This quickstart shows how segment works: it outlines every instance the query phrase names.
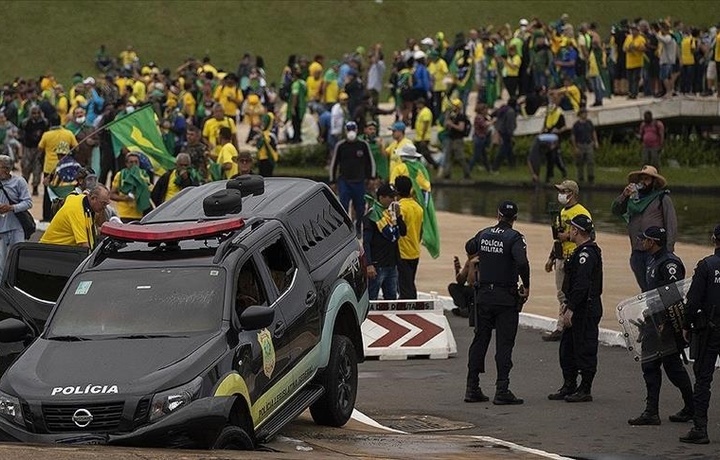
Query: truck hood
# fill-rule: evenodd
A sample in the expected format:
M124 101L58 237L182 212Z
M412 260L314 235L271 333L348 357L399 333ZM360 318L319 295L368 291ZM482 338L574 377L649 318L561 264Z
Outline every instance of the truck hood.
M227 343L222 333L216 333L178 338L120 339L93 340L80 342L55 341L38 338L8 370L0 382L2 390L18 396L26 400L49 400L58 402L82 399L147 395L186 383L196 377L220 358L227 349Z

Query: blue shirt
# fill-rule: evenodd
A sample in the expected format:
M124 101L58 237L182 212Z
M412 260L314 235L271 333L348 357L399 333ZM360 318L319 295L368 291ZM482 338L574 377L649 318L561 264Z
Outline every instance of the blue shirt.
M11 176L9 179L0 181L5 192L7 192L7 197L4 192L0 191L0 204L8 204L13 203L14 212L9 212L0 217L0 233L3 233L18 230L22 231L22 227L19 221L15 215L15 213L27 210L32 207L32 200L29 192L28 185L24 178L20 176ZM10 201L8 200L9 195Z
M414 84L412 88L421 90L428 93L431 89L431 84L429 71L428 71L426 66L423 64L416 63L416 65L413 77Z
M579 57L577 50L574 48L567 48L561 52L561 61L564 63L568 62L577 61ZM562 66L560 69L563 76L566 76L572 79L576 77L576 66Z

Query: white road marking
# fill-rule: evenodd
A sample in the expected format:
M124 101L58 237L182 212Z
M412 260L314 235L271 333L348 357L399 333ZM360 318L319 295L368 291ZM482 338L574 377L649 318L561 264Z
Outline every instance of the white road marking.
M533 448L526 447L515 443L487 436L470 436L474 439L502 446L520 452L527 453L554 460L572 460L571 458ZM409 434L409 433L391 428L383 425L356 409L353 409L352 418L358 422L386 431L401 434Z

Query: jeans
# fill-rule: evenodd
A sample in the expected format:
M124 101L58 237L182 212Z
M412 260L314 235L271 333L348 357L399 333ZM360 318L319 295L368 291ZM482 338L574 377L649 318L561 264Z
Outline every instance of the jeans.
M642 68L636 68L634 69L627 69L627 74L629 82L629 95L632 97L637 97L639 90L639 82Z
M594 183L594 146L591 142L590 144L578 144L578 152L575 159L577 170L577 174L579 182L584 182L585 178L585 169L587 169L587 178L590 183Z
M396 300L397 298L398 272L396 266L391 266L387 267L375 267L376 271L376 277L369 280L369 286L368 288L370 300L377 300L380 288L382 288L384 300Z
M488 173L491 171L486 151L488 140L487 136L479 137L473 136L473 155L469 163L469 170L471 171L476 163L480 163L480 161Z
M600 76L596 76L594 77L590 77L588 78L590 86L592 90L595 97L595 105L601 105L603 100L604 94L602 80Z
M399 299L417 299L417 291L415 281L419 260L420 259L399 259L397 267L399 290Z
M647 258L648 256L646 252L638 250L632 250L630 258L630 267L636 279L636 281L642 292L646 292L648 290L646 278L647 264ZM635 237L635 235L631 235L631 237Z
M2 278L6 261L9 251L9 249L13 244L25 241L24 235L24 231L22 229L18 229L2 233L0 233L0 278ZM7 218L5 217L0 217L1 218Z
M513 168L515 167L515 160L513 154L513 142L512 133L500 132L501 142L498 152L493 164L493 170L497 171L504 159L507 159L508 165Z
M365 192L365 186L364 181L347 181L341 178L338 181L338 189L339 199L344 209L350 214L350 200L353 204L354 215L356 230L359 235L362 230L362 221L365 211L365 202L364 198Z
M681 93L693 93L693 83L695 75L695 65L683 65L681 68L681 78L680 76L681 84Z

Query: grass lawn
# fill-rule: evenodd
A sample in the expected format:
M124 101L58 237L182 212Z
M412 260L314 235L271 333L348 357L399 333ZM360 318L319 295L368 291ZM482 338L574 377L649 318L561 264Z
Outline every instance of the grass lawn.
M451 42L455 33L483 25L511 23L514 28L521 17L530 18L537 16L548 22L567 12L573 25L583 21L597 21L604 33L621 18L645 17L651 19L669 16L682 19L687 24L706 26L719 17L707 13L718 12L716 0L594 1L538 1L360 0L168 1L55 1L3 1L3 24L2 29L3 57L0 61L0 82L11 81L15 76L31 77L51 71L61 83L67 83L74 72L95 73L92 60L99 45L104 43L112 54L117 54L129 44L133 45L143 61L154 60L161 67L175 68L188 56L211 55L214 65L234 71L243 52L265 57L268 81L277 81L288 55L294 53L311 56L318 53L334 58L361 45L367 48L375 42L383 43L387 54L404 46L405 37L424 37L443 30Z

